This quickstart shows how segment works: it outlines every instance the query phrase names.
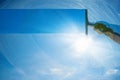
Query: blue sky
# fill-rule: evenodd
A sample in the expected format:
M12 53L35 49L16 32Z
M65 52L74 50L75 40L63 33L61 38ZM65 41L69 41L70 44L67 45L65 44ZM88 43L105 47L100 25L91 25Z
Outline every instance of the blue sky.
M91 28L89 28L89 36L87 37L80 31L80 34L70 34L60 33L52 34L54 33L30 34L0 34L0 68L1 70L0 75L0 79L3 80L19 80L17 79L24 80L77 80L119 80L120 76L120 61L119 63L120 57L119 51L120 49L120 45L113 41L109 38L106 36L102 34L101 35L96 32ZM31 0L19 0L21 1L15 0L7 0L1 6L1 8L9 9L29 9L50 8L57 8L78 9L88 9L88 17L90 22L104 21L108 23L110 25L114 24L118 28L116 28L118 32L120 32L120 28L119 27L120 23L119 8L119 0L109 1L111 0L61 0L50 0L52 1L44 0L35 0L37 1ZM73 31L74 32L78 32L82 29L78 29L79 23L74 17L78 16L76 15L70 15L70 16L66 18L70 28L65 29L65 32ZM69 17L73 16L72 18Z

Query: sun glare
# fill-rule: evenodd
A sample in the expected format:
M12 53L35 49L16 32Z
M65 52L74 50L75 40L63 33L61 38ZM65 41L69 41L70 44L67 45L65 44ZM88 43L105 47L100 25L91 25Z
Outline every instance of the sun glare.
M92 43L92 38L84 35L84 36L75 35L75 38L73 40L73 44L72 45L73 49L77 52L85 52L89 47L90 49L90 47Z
M93 43L92 37L85 35L81 34L83 35L79 34L73 34L71 40L70 38L71 42L70 40L71 44L70 42L71 46L70 48L75 52L74 55L74 56L78 57L84 54L88 53L89 50Z
M73 55L77 57L78 55L78 57L84 54L89 53L90 48L91 48L94 43L94 41L91 36L88 36L84 34L80 33L75 33L77 34L65 34L64 40L66 44L67 43L69 46L70 51L74 53L75 54Z

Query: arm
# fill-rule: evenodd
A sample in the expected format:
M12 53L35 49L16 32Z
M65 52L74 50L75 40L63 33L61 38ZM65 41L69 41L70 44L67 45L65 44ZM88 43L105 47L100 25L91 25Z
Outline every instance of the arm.
M102 33L109 37L116 42L120 44L120 35L112 30L113 29L109 28L105 25L101 23L96 23L94 26L94 30L98 31L96 32Z
M105 36L106 35L116 42L120 44L120 35L114 32L113 33L109 32L105 32Z

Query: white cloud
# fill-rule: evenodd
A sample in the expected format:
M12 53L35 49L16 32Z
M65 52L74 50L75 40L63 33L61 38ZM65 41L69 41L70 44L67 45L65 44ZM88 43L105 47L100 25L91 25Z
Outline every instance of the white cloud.
M64 73L63 70L64 69L58 68L50 68L50 73L54 75L62 75Z
M74 69L73 71L67 72L64 76L64 78L68 78L74 75L75 73Z
M74 69L64 68L60 67L62 68L56 67L54 68L50 68L50 74L58 76L64 76L62 77L66 78L73 75L74 74L76 70Z
M106 71L105 74L108 75L113 75L118 73L120 71L116 69L110 69Z
M76 69L64 67L49 67L51 68L39 70L39 74L52 76L57 79L59 80L63 80L71 77L74 76L75 72L76 74Z

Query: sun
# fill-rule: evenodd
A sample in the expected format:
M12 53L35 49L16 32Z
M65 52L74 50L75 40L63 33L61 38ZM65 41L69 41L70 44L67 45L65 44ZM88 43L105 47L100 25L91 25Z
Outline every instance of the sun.
M73 34L67 34L65 38L64 37L64 41L69 45L69 50L74 53L74 56L78 57L89 52L90 50L90 49L94 43L94 41L92 37L90 36L85 35L85 34L80 33L77 33Z
M91 45L92 47L93 42L92 37L82 34L74 34L71 40L71 47L70 47L74 52L74 56L80 57L78 56L84 55L89 52Z
M72 46L73 49L77 52L84 52L88 50L91 46L92 44L92 38L90 37L89 36L76 34L77 35L74 35Z

